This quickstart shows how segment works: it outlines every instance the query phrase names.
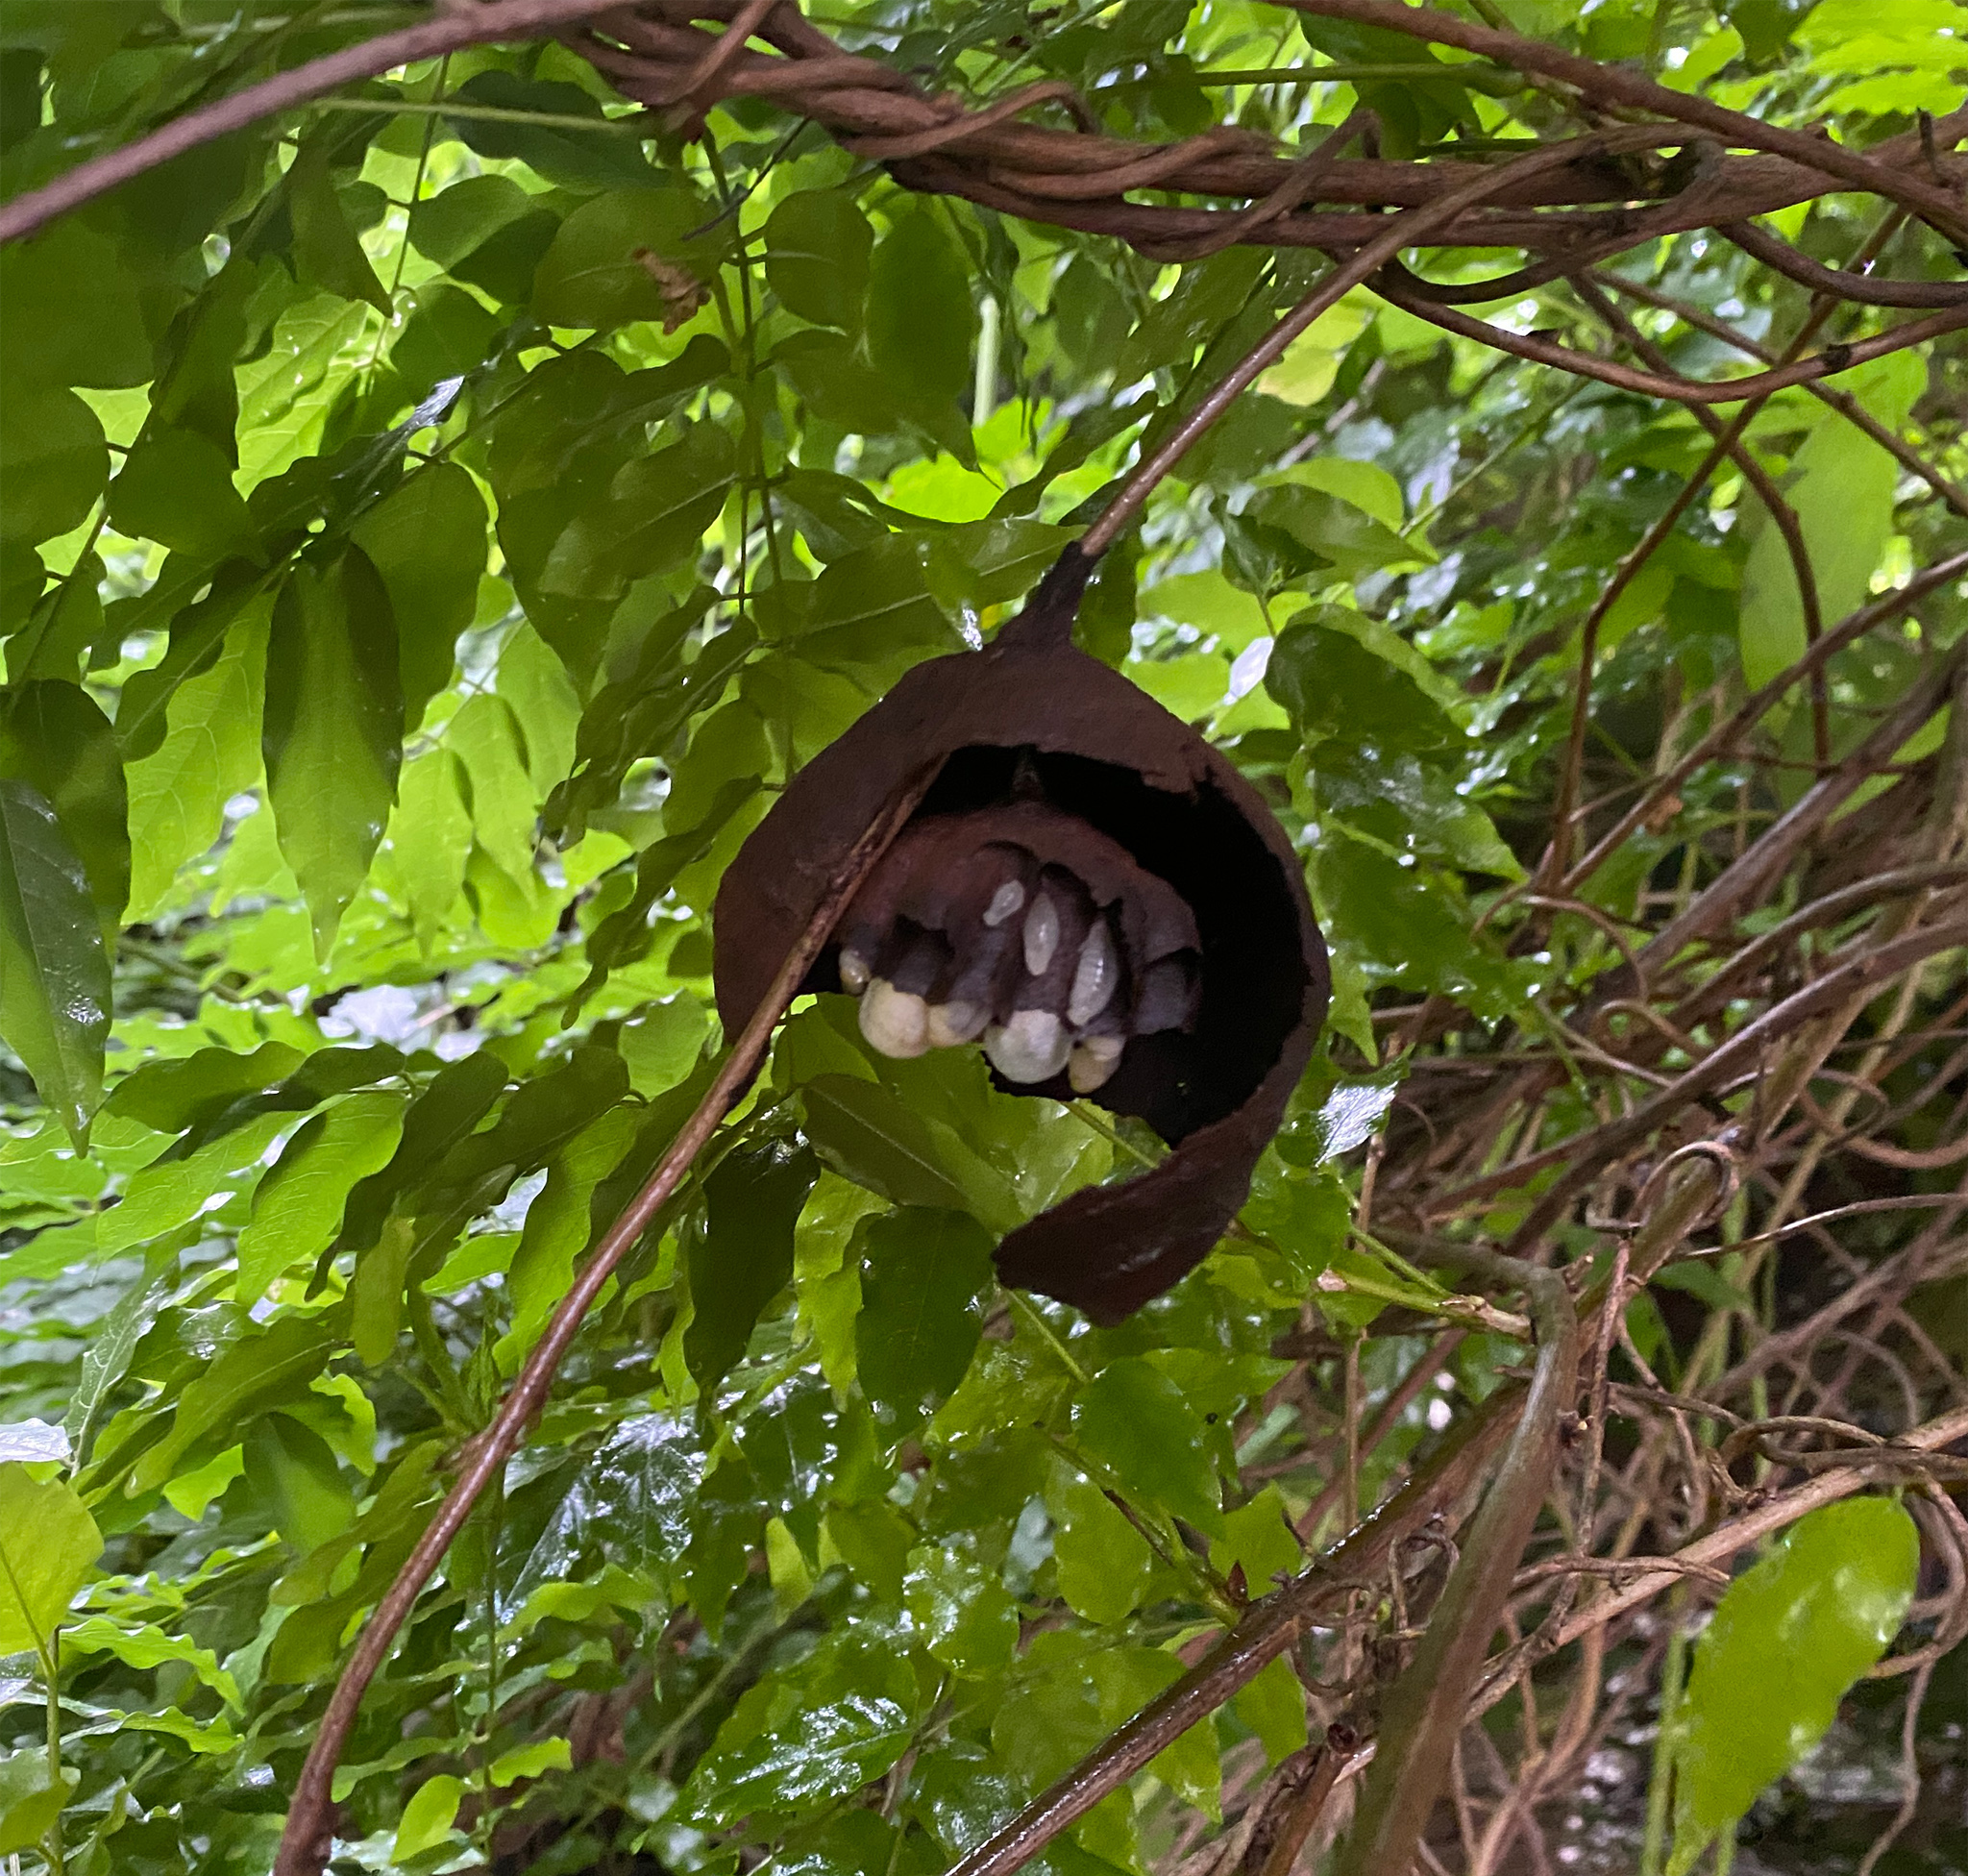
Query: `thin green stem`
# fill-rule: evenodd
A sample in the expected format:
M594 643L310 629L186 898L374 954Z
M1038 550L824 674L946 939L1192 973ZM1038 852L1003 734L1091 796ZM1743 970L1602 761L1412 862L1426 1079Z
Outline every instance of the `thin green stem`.
M436 103L442 96L448 74L450 55L446 54L440 62L433 83L432 114L427 117L418 161L406 206L404 235L399 245L388 295L393 308L405 273L410 242L409 224L420 199L437 127ZM363 369L364 378L376 369L394 316L393 312L383 317L369 358ZM330 104L356 100L329 100Z
M1669 1813L1676 1732L1686 1666L1687 1644L1680 1624L1685 1592L1677 1588L1670 1599L1668 1617L1670 1625L1660 1683L1659 1725L1654 1749L1638 1876L1662 1876Z

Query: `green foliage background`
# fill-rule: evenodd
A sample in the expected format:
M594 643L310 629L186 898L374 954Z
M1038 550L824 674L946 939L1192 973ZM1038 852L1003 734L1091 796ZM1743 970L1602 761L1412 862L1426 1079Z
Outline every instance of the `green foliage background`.
M676 1130L717 1060L706 913L722 871L785 778L917 661L980 642L1089 515L1116 473L1316 278L1316 258L1236 248L1186 268L899 187L763 105L715 109L701 141L651 136L585 62L553 43L455 53L195 150L5 253L0 550L0 1304L10 1545L59 1471L78 1498L1 1708L0 1847L34 1859L61 1794L71 1871L262 1871L328 1683L590 1242ZM1373 1013L1431 994L1532 1035L1616 954L1598 924L1569 916L1532 952L1484 911L1541 851L1577 669L1576 621L1708 446L1687 414L1496 358L1361 294L1328 314L1199 447L1100 571L1083 642L1230 751L1299 836L1337 969L1331 1029L1235 1239L1169 1296L1114 1331L992 1285L994 1238L1078 1185L1126 1172L1144 1139L991 1089L976 1059L880 1060L826 999L788 1023L756 1092L604 1296L534 1434L423 1602L336 1781L349 1868L737 1866L904 1876L937 1871L1179 1672L1178 1650L1304 1556L1291 1531L1331 1474L1276 1335L1314 1322L1345 1333L1429 1292L1346 1237L1363 1154L1395 1087ZM842 38L976 97L1061 75L1119 133L1177 136L1219 117L1308 140L1365 98L1393 153L1554 129L1540 93L1441 78L1220 88L1207 71L1422 55L1243 0L1065 6L834 0ZM12 194L222 90L414 16L406 7L193 0L10 0L0 11L0 185ZM1861 140L1956 103L1960 9L1943 2L1524 5L1514 24L1796 124L1828 114ZM1733 476L1700 501L1602 632L1592 760L1602 785L1644 772L1674 711L1781 671L1804 630L1780 541ZM1750 432L1804 517L1830 619L1961 542L1962 527L1823 407L1786 393ZM1140 1869L1218 1799L1225 1755L1279 1761L1306 1740L1303 1693L1280 1664L1046 1854L1051 1876ZM1589 882L1594 908L1644 918L1650 875L1802 772L1718 764ZM1621 263L1756 333L1803 301L1718 243L1692 240ZM1952 342L1842 380L1877 418L1955 457L1961 359ZM1841 749L1932 649L1908 626L1833 664ZM1813 254L1846 258L1864 235L1857 204L1836 197L1776 218ZM60 1612L63 1794L47 1782L37 1647ZM1523 1350L1471 1335L1439 1399L1459 1411ZM1418 1403L1369 1459L1367 1496L1439 1426ZM1414 1360L1414 1336L1376 1336L1362 1360L1369 1404ZM1511 317L1585 331L1580 307L1554 289ZM1719 369L1717 345L1663 321L1681 364ZM1780 723L1776 756L1809 756L1804 710ZM1561 1094L1551 1139L1590 1117Z

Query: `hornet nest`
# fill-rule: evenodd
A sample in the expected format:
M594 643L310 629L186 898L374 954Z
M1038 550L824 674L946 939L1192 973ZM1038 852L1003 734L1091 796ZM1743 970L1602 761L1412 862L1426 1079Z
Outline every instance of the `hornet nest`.
M1063 1100L1080 1095L1147 1123L1175 1149L1156 1168L1125 1183L1085 1188L1009 1234L995 1252L1000 1277L1114 1323L1164 1292L1207 1255L1245 1198L1256 1160L1279 1124L1329 1000L1328 962L1292 844L1255 790L1220 753L1125 678L1071 646L1071 624L1094 561L1070 545L1022 610L984 650L925 661L797 775L727 869L714 908L716 995L726 1035L743 1029L852 846L888 802L927 771L935 775L914 815L861 886L801 988L856 995L866 1041L891 1057L980 1042L999 1087Z

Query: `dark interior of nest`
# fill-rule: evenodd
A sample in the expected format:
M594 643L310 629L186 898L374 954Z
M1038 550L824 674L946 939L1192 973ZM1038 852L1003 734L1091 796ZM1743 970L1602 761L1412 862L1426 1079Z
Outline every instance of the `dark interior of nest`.
M1304 984L1294 954L1276 936L1295 929L1295 910L1275 858L1237 806L1211 786L1175 796L1117 764L1028 748L969 747L951 754L911 823L858 893L806 987L858 995L863 1036L891 1056L981 1042L1000 1088L1062 1099L1087 1094L1114 1112L1141 1117L1171 1145L1232 1111L1272 1065L1279 1037L1299 1020Z

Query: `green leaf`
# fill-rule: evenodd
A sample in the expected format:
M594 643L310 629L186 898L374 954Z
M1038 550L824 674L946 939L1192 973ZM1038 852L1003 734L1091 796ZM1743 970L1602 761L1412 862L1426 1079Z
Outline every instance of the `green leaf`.
M201 1684L210 1689L236 1711L242 1702L235 1677L220 1666L213 1651L150 1623L125 1629L107 1617L94 1615L64 1628L62 1637L62 1655L105 1653L139 1669L154 1669L168 1663L180 1663L191 1668Z
M708 852L728 821L757 794L760 784L756 778L743 778L724 784L700 823L686 831L668 834L646 849L638 860L634 888L627 902L598 922L587 946L589 972L575 993L567 1019L570 1023L581 1004L605 981L611 970L647 954L653 938L649 923L650 913L675 884L679 876Z
M103 1548L103 1539L91 1515L73 1488L59 1479L37 1484L25 1465L0 1464L0 1655L43 1650Z
M110 962L86 874L63 836L53 808L37 789L16 778L0 777L0 1033L19 1057L42 1097L78 1142L86 1142L89 1121L100 1099L104 1052L109 1031L111 990Z
M1125 1357L1107 1366L1078 1396L1072 1409L1072 1432L1084 1450L1110 1472L1122 1492L1180 1516L1209 1535L1223 1530L1219 1488L1203 1421L1171 1379L1143 1357Z
M155 368L144 301L146 284L132 267L117 242L77 215L62 216L32 239L0 248L0 319L8 333L9 404L16 407L12 420L26 423L24 391L44 386L131 387L150 382ZM9 508L20 500L17 481L9 477ZM76 317L78 306L86 307L86 317Z
M430 700L451 680L457 636L472 624L487 555L487 518L484 500L472 475L455 463L432 463L408 476L391 494L362 516L350 532L381 578L396 624L405 731L414 731Z
M1227 1575L1234 1565L1242 1567L1249 1594L1254 1598L1272 1590L1276 1576L1293 1574L1304 1563L1303 1549L1293 1534L1287 1509L1276 1485L1267 1485L1246 1504L1224 1516L1222 1538L1211 1545L1211 1563L1218 1572Z
M906 1711L891 1698L853 1693L795 1714L783 1729L763 1733L737 1744L716 1744L694 1770L682 1801L691 1819L706 1827L725 1826L756 1812L783 1812L851 1793L880 1775L899 1759L914 1731Z
M463 1783L456 1776L440 1774L426 1778L406 1803L393 1844L390 1861L398 1864L448 1842L464 1790Z
M592 1238L591 1205L597 1186L622 1162L633 1140L640 1117L634 1107L623 1106L603 1114L559 1151L550 1168L546 1184L529 1210L519 1245L506 1274L511 1328L498 1346L502 1369L511 1369L518 1355L531 1346L570 1284L576 1261Z
M127 456L108 493L110 521L117 531L132 537L149 539L186 555L215 560L238 554L257 555L259 547L258 531L233 480L233 464L210 437L187 430L150 431Z
M1918 1530L1906 1510L1891 1499L1868 1497L1824 1506L1796 1522L1777 1548L1730 1585L1699 1642L1673 1743L1675 1826L1669 1876L1685 1876L1710 1841L1745 1814L1760 1791L1797 1765L1827 1732L1847 1691L1879 1660L1899 1630L1915 1592L1920 1550Z
M261 1334L249 1336L228 1347L205 1372L185 1386L176 1405L168 1434L139 1457L130 1475L129 1489L134 1494L153 1490L178 1475L214 1435L223 1445L237 1439L258 1411L291 1396L323 1370L335 1345L327 1328L316 1319L285 1316Z
M972 1546L939 1543L920 1546L911 1554L904 1600L916 1631L922 1636L930 1657L959 1673L977 1677L1008 1666L1019 1638L1018 1611L998 1577Z
M391 347L388 358L408 395L420 400L443 381L464 378L478 368L496 343L502 329L501 320L473 295L445 281L430 281L415 289L409 313Z
M246 1308L258 1301L275 1279L298 1262L314 1259L334 1238L351 1188L387 1163L401 1137L405 1111L402 1098L392 1092L356 1094L308 1122L287 1144L256 1193L251 1220L238 1235L234 1300Z
M1046 1500L1053 1521L1053 1545L1058 1590L1072 1610L1087 1620L1105 1625L1124 1620L1134 1610L1147 1587L1155 1559L1144 1537L1098 1487L1061 1461L1053 1468Z
M883 687L928 651L955 651L962 645L933 597L923 568L923 553L919 543L893 535L875 545L832 562L815 582L806 633L797 642L800 656L819 666L877 674L876 688Z
M96 1222L96 1247L100 1254L111 1254L160 1239L203 1215L237 1182L251 1182L270 1143L290 1122L290 1116L281 1112L260 1112L185 1152L171 1150L132 1175L121 1201Z
M564 220L535 272L532 306L536 315L548 325L607 331L637 321L668 321L682 309L704 245L684 238L714 213L703 199L678 181L660 185L612 191L583 204ZM672 268L670 296L666 297L662 274Z
M285 178L286 199L293 225L293 251L299 279L349 301L366 301L388 318L392 310L390 299L372 267L331 180L329 162L344 137L344 130L332 119L305 137Z
M75 1767L61 1766L59 1781L53 1778L45 1748L33 1744L0 1758L0 1856L37 1848L55 1824L80 1781L81 1773Z
M873 1082L843 1074L825 1074L808 1082L801 1091L808 1135L819 1154L844 1175L901 1205L948 1209L969 1209L965 1188L947 1167L939 1144L922 1120L889 1090Z
M1865 602L1894 527L1894 496L1901 470L1891 457L1855 426L1827 411L1797 452L1785 496L1796 512L1814 577L1823 622L1829 626ZM1744 680L1753 688L1767 682L1804 654L1806 643L1802 603L1791 557L1781 532L1760 516L1743 575L1740 628ZM1891 429L1899 429L1927 380L1926 362L1911 352L1876 360L1839 382Z
M1005 604L1025 594L1050 566L1075 531L1022 518L1001 517L962 524L935 535L928 573L937 600L951 608L966 602L977 607Z
M70 389L13 387L0 404L0 477L10 492L0 510L0 541L29 545L65 533L86 518L108 479L109 457L102 427L94 411Z
M473 840L472 819L462 795L467 783L461 764L452 751L439 746L411 762L400 774L398 802L382 846L396 876L420 946L430 954L444 921L462 894Z
M970 385L972 350L977 329L969 264L938 206L913 202L902 205L888 233L875 244L870 268L867 338L870 361L893 391L917 409L952 405Z
M266 613L257 605L222 632L223 645L209 667L177 682L168 699L168 727L152 753L140 755L126 743L132 870L130 904L125 915L132 923L148 918L169 895L181 864L207 850L223 826L226 801L253 784L260 772L261 688L266 640Z
M1274 1659L1234 1697L1234 1713L1256 1735L1265 1747L1267 1764L1275 1765L1304 1747L1309 1738L1305 1690L1288 1659L1282 1656Z
M99 555L92 550L82 555L70 573L41 592L38 573L27 583L40 594L22 593L26 624L7 636L4 648L7 677L15 684L52 679L74 684L86 662L98 654L109 632L101 594L106 572ZM19 543L0 544L0 552L32 558L38 570L38 557Z
M279 1536L300 1553L308 1553L341 1534L355 1520L355 1499L332 1448L319 1435L287 1415L276 1413L262 1418L249 1430L244 1443L245 1480L249 1491Z
M468 176L415 203L408 219L408 239L417 252L447 272L479 250L490 238L537 210L538 200L504 173Z
M144 1270L102 1319L80 1362L80 1382L69 1398L63 1421L78 1468L90 1460L94 1425L105 1402L127 1372L134 1350L151 1325L168 1272L174 1272L178 1254L175 1246L168 1252L153 1251L146 1259Z
M325 959L341 918L362 882L394 802L404 720L397 627L387 589L367 555L351 545L324 568L300 563L282 588L267 647L267 692L262 745L280 847L307 896L318 954Z
M568 82L525 78L504 69L476 72L455 94L457 100L519 114L515 121L461 116L450 122L453 133L481 156L522 160L546 181L565 188L586 192L630 184L658 182L634 136L608 129L602 108L590 91ZM598 127L591 132L557 124L523 122L526 115L592 118Z
M1086 1668L1098 1695L1103 1719L1110 1728L1131 1717L1182 1674L1181 1659L1166 1650L1137 1646L1104 1650L1089 1658ZM1181 1798L1219 1822L1220 1769L1214 1724L1207 1716L1183 1733L1150 1762L1150 1768Z
M358 1181L351 1192L333 1250L361 1252L375 1243L397 1197L436 1166L454 1146L471 1136L506 1085L507 1070L497 1054L488 1050L470 1054L443 1068L411 1104L405 1118L401 1139L389 1161L378 1172Z
M964 1212L910 1206L898 1212L866 1218L856 1228L854 1244L863 1259L863 1305L855 1326L858 1377L865 1395L905 1428L919 1421L936 1401L951 1394L962 1380L982 1332L979 1300L992 1281L992 1235Z
M1226 571L1240 572L1252 590L1267 594L1312 571L1329 568L1341 579L1358 580L1372 572L1427 563L1432 556L1416 543L1407 540L1351 503L1327 491L1292 483L1259 490L1237 516L1226 518Z
M572 1769L571 1741L564 1738L549 1738L510 1749L493 1761L487 1775L494 1788L506 1788L522 1780L534 1779L549 1771L566 1771Z
M727 1156L705 1180L706 1209L704 1228L691 1240L688 1258L694 1314L684 1337L684 1354L691 1373L706 1398L742 1356L762 1310L792 1277L794 1227L819 1171L811 1154L775 1143Z
M158 1132L174 1134L213 1122L242 1097L275 1087L307 1059L291 1044L268 1041L244 1055L225 1048L202 1048L186 1055L151 1060L119 1082L108 1103L108 1111L135 1121Z
M112 728L93 697L74 683L38 679L19 686L0 700L0 776L30 783L50 803L64 837L83 864L103 926L105 946L112 946L129 892L131 858L126 783Z
M834 333L809 329L793 333L775 349L770 362L789 379L805 405L810 417L842 430L866 435L886 435L898 428L902 418L897 386L861 356L850 340Z
M801 318L854 333L861 327L873 238L869 222L851 196L838 191L806 190L782 199L768 219L764 232L766 279L784 306Z
M579 516L555 544L541 578L547 591L573 596L611 596L626 590L631 580L667 571L693 554L724 506L736 475L736 450L726 431L706 422L694 426L682 441L625 467L613 480L605 506Z

